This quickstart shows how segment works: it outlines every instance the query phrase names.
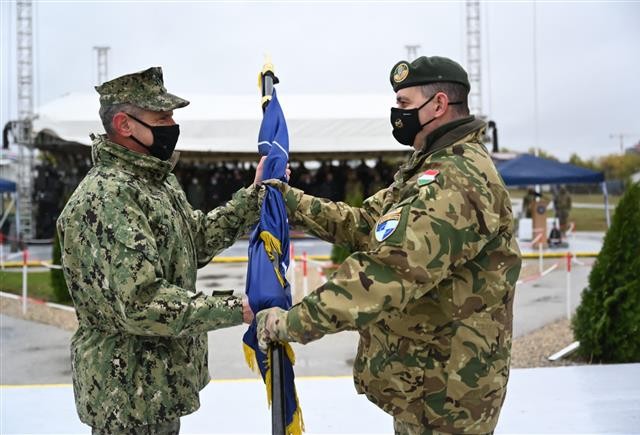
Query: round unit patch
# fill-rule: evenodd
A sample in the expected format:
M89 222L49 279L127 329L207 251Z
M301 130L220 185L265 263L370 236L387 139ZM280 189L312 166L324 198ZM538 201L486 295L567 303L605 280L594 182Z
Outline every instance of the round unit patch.
M400 220L401 214L401 210L397 210L382 217L376 226L375 233L375 237L378 242L381 242L388 238L395 231L398 226Z

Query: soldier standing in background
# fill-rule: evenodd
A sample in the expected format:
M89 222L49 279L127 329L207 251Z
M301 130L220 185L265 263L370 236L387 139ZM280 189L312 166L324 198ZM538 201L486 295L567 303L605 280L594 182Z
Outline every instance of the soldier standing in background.
M258 313L258 332L262 348L272 341L310 342L328 334L346 330L359 330L360 340L354 371L356 389L393 417L396 434L464 433L469 434L491 433L495 429L506 392L510 363L514 287L522 264L514 232L510 197L481 139L487 124L469 115L467 100L470 87L465 69L448 58L422 56L412 62L400 61L393 67L390 78L399 107L390 109L394 136L400 143L414 147L414 153L395 175L393 184L369 197L361 208L322 200L277 181L267 181L283 191L291 225L306 228L326 241L350 246L355 251L326 283L288 311L273 307Z
M569 215L572 205L571 197L567 190L565 186L561 186L558 192L554 198L554 207L556 216L559 221L560 230L564 238L566 234L567 227Z
M532 211L531 206L536 202L536 198L540 196L533 188L529 188L526 194L523 199L522 206L522 215L526 218L532 218Z
M189 102L166 92L161 69L156 67L117 78L96 87L100 97L100 116L107 134L93 137L93 167L70 198L57 223L62 252L63 272L76 309L79 327L71 342L73 384L77 410L81 421L91 426L93 434L179 434L180 417L199 409L199 391L209 383L207 331L252 321L252 312L242 298L231 296L207 296L196 290L196 269L208 264L212 257L229 246L258 220L263 188L253 185L236 193L231 201L206 214L192 208L172 171L177 159L173 152L179 135L179 126L173 121L173 110L186 106Z

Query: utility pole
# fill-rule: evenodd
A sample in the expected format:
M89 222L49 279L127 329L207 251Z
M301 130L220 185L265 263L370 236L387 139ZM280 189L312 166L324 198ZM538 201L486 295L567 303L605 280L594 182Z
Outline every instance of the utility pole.
M421 45L413 44L415 45L405 45L405 47L407 51L407 60L411 62L412 61L417 58L417 52Z
M33 134L32 130L33 110L33 8L31 0L18 0L16 12L17 46L16 54L17 60L17 94L18 120L16 124L17 129L14 133L19 149L18 176L17 227L16 234L24 240L34 239L35 233L35 226L33 218L33 206L32 202L33 184Z
M537 50L537 12L536 3L532 2L533 11L532 13L533 21L532 25L533 41L533 90L534 120L534 154L537 158L539 154L539 119L538 96L538 73ZM539 191L537 185L536 187L537 191Z
M97 57L97 80L96 85L100 85L105 82L108 78L108 52L111 48L108 46L95 46L92 48L96 51Z
M627 137L631 137L635 135L629 134L619 133L617 134L611 134L609 135L610 139L619 138L620 144L620 153L624 155L624 138Z

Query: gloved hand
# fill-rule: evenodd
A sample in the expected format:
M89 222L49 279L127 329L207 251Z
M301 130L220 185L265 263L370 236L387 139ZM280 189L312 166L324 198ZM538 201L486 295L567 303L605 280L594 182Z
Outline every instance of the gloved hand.
M287 327L287 311L284 310L278 307L272 307L258 312L256 316L257 322L257 334L259 346L262 352L266 353L268 349L269 344L275 342L288 342L292 339L288 336Z

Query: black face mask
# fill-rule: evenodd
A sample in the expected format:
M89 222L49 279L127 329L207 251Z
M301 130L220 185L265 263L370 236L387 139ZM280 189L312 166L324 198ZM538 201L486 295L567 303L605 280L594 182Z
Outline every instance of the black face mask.
M395 139L400 143L404 145L412 146L417 135L424 127L435 120L435 117L421 125L419 119L419 111L434 98L436 94L435 94L419 107L411 109L391 108L391 114L390 119L393 129L392 133Z
M435 117L423 124L420 124L419 117L419 111L437 95L437 92L418 108L410 109L391 108L391 114L390 119L393 129L392 133L395 139L400 143L404 145L412 146L418 133L426 126L436 119ZM449 102L448 105L462 104L462 102Z
M148 149L151 155L161 160L165 161L169 159L173 153L180 133L178 124L166 126L152 126L127 113L127 115L152 131L153 143L150 145L146 145L134 136L132 134L131 137L134 141Z

